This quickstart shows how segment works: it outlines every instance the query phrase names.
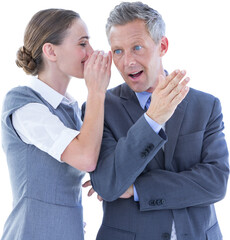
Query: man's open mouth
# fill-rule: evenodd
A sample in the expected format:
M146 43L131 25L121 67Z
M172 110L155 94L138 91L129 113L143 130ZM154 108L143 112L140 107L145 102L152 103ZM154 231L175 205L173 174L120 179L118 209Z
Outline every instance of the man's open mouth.
M143 72L142 69L141 71L130 74L129 75L130 77L134 79L140 76Z

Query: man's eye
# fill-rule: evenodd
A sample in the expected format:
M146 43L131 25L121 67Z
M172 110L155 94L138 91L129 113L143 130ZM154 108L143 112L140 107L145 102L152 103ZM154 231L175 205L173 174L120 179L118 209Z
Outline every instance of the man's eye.
M141 50L142 48L142 47L138 45L134 47L134 50Z
M122 50L120 49L114 50L114 53L117 54L121 54L122 52Z

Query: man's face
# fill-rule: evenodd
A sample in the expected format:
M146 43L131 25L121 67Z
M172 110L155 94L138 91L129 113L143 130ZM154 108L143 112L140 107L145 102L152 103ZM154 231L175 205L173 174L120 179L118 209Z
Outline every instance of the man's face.
M113 58L114 63L125 81L129 86L132 89L136 92L141 92L145 91L152 92L156 85L158 80L159 74L163 74L163 69L161 57L166 53L168 46L167 38L163 37L161 41L157 45L153 40L149 34L146 28L144 21L139 19L123 25L116 25L111 28L109 36L109 40L111 47Z

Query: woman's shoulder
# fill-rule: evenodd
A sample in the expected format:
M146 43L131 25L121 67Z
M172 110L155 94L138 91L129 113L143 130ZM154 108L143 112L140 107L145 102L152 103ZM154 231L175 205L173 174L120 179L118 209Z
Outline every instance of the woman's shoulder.
M13 88L7 93L5 98L8 99L13 98L15 101L15 99L20 100L26 101L30 99L33 99L39 101L41 99L41 95L35 91L31 88L27 86L20 86Z
M19 108L24 105L31 103L42 103L40 94L36 92L29 87L25 86L19 86L14 88L13 88L7 93L3 102L3 111L6 110L15 109Z

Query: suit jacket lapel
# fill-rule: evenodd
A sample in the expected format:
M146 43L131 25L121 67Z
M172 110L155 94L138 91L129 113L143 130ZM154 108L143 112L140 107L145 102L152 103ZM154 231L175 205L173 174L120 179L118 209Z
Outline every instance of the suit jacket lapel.
M120 96L122 100L122 103L128 114L134 123L145 113L145 110L143 110L133 90L130 89L127 84L123 84L122 87ZM158 167L164 169L164 153L161 148L159 151L154 158L155 158L158 164ZM147 170L150 166L151 169L151 163L152 165L151 161L148 167L147 165Z
M166 126L166 131L168 138L168 140L164 148L164 155L160 154L156 155L155 157L160 163L162 160L162 156L166 157L165 158L165 169L172 171L174 171L174 169L172 163L173 156L177 141L179 135L180 129L184 116L185 111L187 106L187 101L183 100L177 108L171 118L167 121ZM134 123L142 116L145 111L144 111L140 105L138 100L135 94L129 87L125 82L121 87L121 91L120 95L121 99L123 105L133 122Z
M172 164L173 157L176 145L180 130L181 126L184 116L185 111L187 106L187 101L183 100L178 106L175 111L171 118L167 121L166 126L166 131L168 138L168 140L166 144L165 145L164 152L165 150L165 167L166 169L171 171L175 171Z
M133 122L134 123L142 116L145 111L144 111L140 105L138 100L134 92L130 89L128 85L124 83L122 86L120 95L121 99L123 105Z

